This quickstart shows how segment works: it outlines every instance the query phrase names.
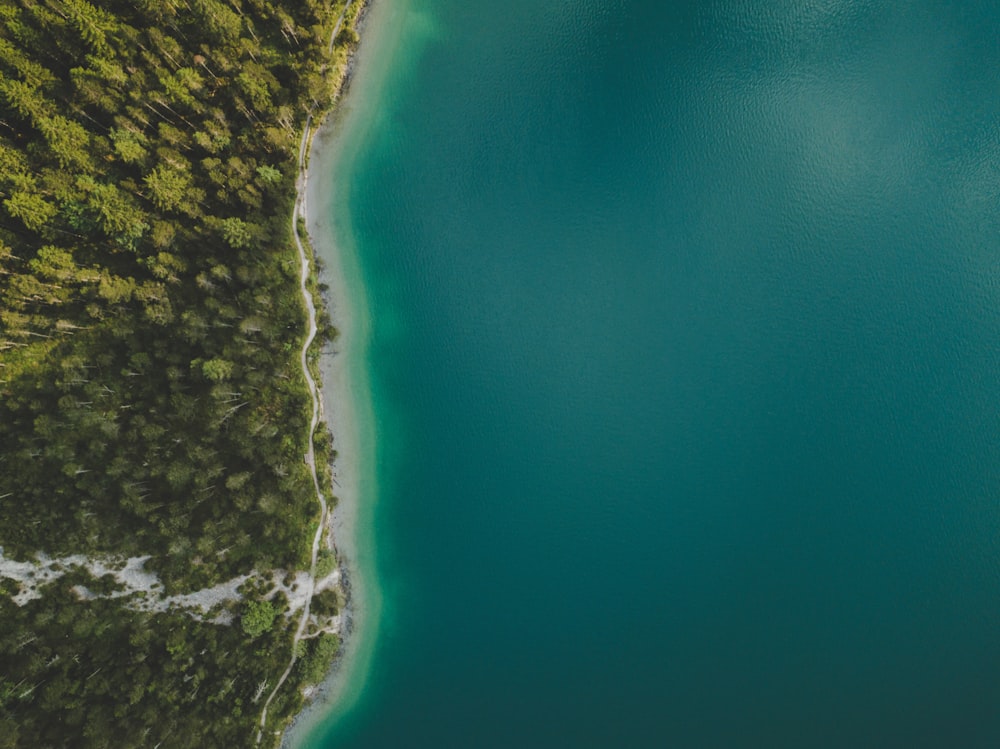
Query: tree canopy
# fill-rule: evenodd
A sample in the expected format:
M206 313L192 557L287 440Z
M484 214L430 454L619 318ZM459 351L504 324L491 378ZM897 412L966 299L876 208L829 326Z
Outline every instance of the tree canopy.
M146 566L160 576L168 593L189 592L253 571L307 567L311 524L315 519L312 484L304 462L310 401L296 356L306 320L297 286L297 258L289 229L299 137L310 107L330 100L355 37L339 37L331 59L326 46L345 0L14 0L0 5L0 543L6 557L29 561L36 554L153 555ZM291 633L285 617L273 615L270 628L211 624L181 614L132 612L119 600L80 601L65 579L51 584L42 598L17 607L6 590L0 600L0 746L249 746L258 712L254 698L261 681L274 680L290 653ZM300 696L292 684L270 708L280 723L299 708Z

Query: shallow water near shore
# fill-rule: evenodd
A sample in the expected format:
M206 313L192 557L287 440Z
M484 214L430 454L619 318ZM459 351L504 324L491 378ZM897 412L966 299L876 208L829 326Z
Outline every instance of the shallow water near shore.
M1000 8L992 3L585 0L491 3L466 0L375 0L379 56L363 57L342 118L331 219L365 286L370 335L363 360L375 410L365 426L378 499L357 538L361 582L381 603L355 640L363 656L346 672L350 696L298 744L309 749L416 747L994 747L1000 744L1000 287Z

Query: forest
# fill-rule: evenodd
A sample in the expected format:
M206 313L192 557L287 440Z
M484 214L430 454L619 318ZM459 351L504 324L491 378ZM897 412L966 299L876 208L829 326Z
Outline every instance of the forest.
M146 567L162 579L165 594L186 593L257 571L307 569L317 510L305 455L310 401L297 357L305 332L305 314L297 286L298 260L290 232L299 140L308 113L327 109L345 74L346 60L358 38L352 24L362 3L354 2L331 48L331 35L345 0L8 0L0 5L0 544L4 557L20 561L77 554L113 559L150 555ZM131 609L126 598L81 600L73 586L112 586L77 569L44 586L44 595L21 606L11 600L18 584L0 579L0 746L171 747L250 746L256 734L262 683L274 683L289 660L293 629L279 596L269 621L248 626L251 601L233 613L235 624L213 623L177 611L144 612ZM301 706L300 685L321 677L335 650L329 636L311 640L292 677L270 707L269 727L279 729ZM277 742L268 730L263 746Z

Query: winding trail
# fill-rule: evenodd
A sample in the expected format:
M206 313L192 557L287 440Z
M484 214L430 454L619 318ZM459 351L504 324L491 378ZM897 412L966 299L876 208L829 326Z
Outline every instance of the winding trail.
M300 291L308 313L308 330L300 352L300 365L309 389L312 403L312 410L305 461L311 472L316 498L320 507L320 516L318 526L312 542L310 567L304 606L293 640L291 657L288 665L263 705L256 742L259 746L265 728L269 706L289 676L297 660L297 646L302 639L309 622L311 604L315 589L315 574L319 549L328 518L329 508L320 488L315 461L314 434L320 418L320 400L319 389L308 367L308 351L318 331L316 306L307 285L310 268L309 258L299 235L298 218L306 219L306 191L308 176L306 161L310 140L313 111L309 112L305 121L298 157L298 173L296 181L296 196L290 224L300 261ZM332 31L328 51L332 51L334 41L342 26L347 11L354 1L348 0L336 22Z

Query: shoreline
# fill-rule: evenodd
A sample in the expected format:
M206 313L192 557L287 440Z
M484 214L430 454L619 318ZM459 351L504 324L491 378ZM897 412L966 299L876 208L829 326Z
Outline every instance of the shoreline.
M333 715L349 707L361 693L365 679L365 668L377 626L380 598L374 571L374 535L371 528L373 507L376 498L374 414L367 369L369 323L367 299L359 262L352 248L338 238L350 234L342 228L338 231L334 208L337 190L333 175L346 146L343 129L357 66L377 43L368 38L382 26L376 16L385 5L374 0L354 0L362 4L354 28L363 33L361 42L350 58L339 91L309 135L302 174L303 185L300 215L304 220L316 278L325 288L320 294L322 305L338 335L324 345L319 359L320 381L320 417L333 437L334 458L331 465L335 501L331 502L326 521L326 543L336 550L344 604L342 609L341 648L322 683L308 688L304 707L283 730L281 747L300 747Z

